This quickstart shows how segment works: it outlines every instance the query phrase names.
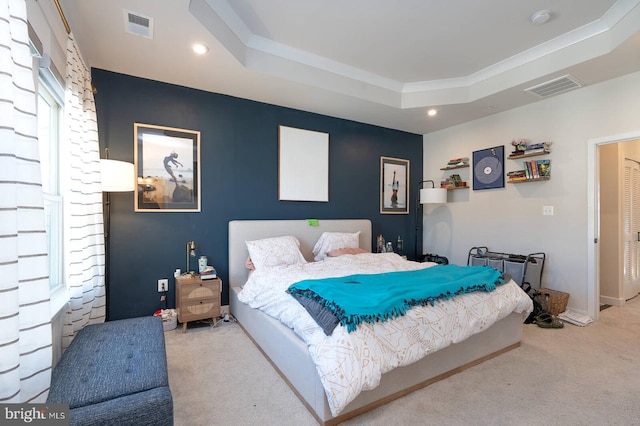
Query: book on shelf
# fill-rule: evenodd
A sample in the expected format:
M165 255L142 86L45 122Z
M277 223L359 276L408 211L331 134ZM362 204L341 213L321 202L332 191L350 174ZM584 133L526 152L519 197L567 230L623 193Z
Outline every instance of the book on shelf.
M525 151L536 150L540 150L538 149L545 150L549 150L551 143L552 142L544 142L540 143L532 144L528 145Z
M534 179L545 178L550 177L551 169L551 160L546 159L544 160L539 160L527 161L523 162L524 168L524 173L527 179Z
M511 178L512 177L526 177L526 171L524 170L515 170L507 173L507 176Z
M539 172L539 176L543 178L549 177L551 173L551 160L546 159L544 160L537 160L537 164Z
M450 159L447 164L447 167L453 167L457 166L468 165L469 161L469 157L462 157L458 158Z
M447 179L441 180L441 182L440 187L446 189L451 189L459 187L466 187L467 183L460 180L456 181L450 178L445 178Z
M547 154L551 152L547 149L542 148L544 149L539 149L520 151L513 151L510 156L513 157L519 157L526 156L534 154Z
M514 170L516 171L511 171L507 173L508 179L510 182L517 181L523 181L527 179L525 170Z
M541 143L528 145L525 150L516 150L511 152L511 157L515 157L536 154L546 154L550 153L550 148L551 142L545 142Z

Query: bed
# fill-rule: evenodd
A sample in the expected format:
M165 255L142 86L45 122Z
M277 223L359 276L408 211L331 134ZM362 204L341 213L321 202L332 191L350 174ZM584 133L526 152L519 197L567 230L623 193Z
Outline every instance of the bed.
M519 346L522 335L523 320L528 313L526 309L510 313L479 333L428 355L412 364L396 368L383 374L377 387L362 392L337 413L332 413L323 384L310 354L308 345L289 327L258 309L254 309L239 300L239 294L248 277L248 271L245 265L248 255L248 250L245 242L277 236L294 235L300 243L300 251L309 262L313 260L312 247L324 232L359 232L359 244L362 249L371 251L372 234L370 220L350 219L346 220L320 220L315 227L305 220L230 221L229 226L229 260L230 310L242 328L319 422L328 425L337 424L498 355Z

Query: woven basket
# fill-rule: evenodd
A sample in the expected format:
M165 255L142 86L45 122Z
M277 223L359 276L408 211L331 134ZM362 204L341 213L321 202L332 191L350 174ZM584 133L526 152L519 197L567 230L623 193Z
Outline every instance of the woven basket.
M548 312L553 315L557 315L564 312L566 308L570 294L550 289L545 288L541 288L538 290L541 294L542 301L547 301L547 294L548 296Z

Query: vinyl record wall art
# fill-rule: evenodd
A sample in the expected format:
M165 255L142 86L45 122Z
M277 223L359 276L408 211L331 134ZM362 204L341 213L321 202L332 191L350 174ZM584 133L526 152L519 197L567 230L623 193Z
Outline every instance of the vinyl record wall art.
M504 146L499 146L473 152L473 189L478 190L500 188L504 188Z

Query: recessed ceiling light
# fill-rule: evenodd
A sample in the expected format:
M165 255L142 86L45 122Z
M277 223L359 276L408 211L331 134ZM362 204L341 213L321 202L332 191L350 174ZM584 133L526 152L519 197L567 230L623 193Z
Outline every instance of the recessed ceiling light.
M437 110L435 109L432 109L428 110L427 114L432 117L436 115L437 115Z
M540 25L545 23L550 19L551 15L551 11L549 10L542 10L533 14L530 19L532 23L536 25Z
M197 54L202 55L208 52L209 49L205 46L202 44L194 44L192 47L193 51Z

